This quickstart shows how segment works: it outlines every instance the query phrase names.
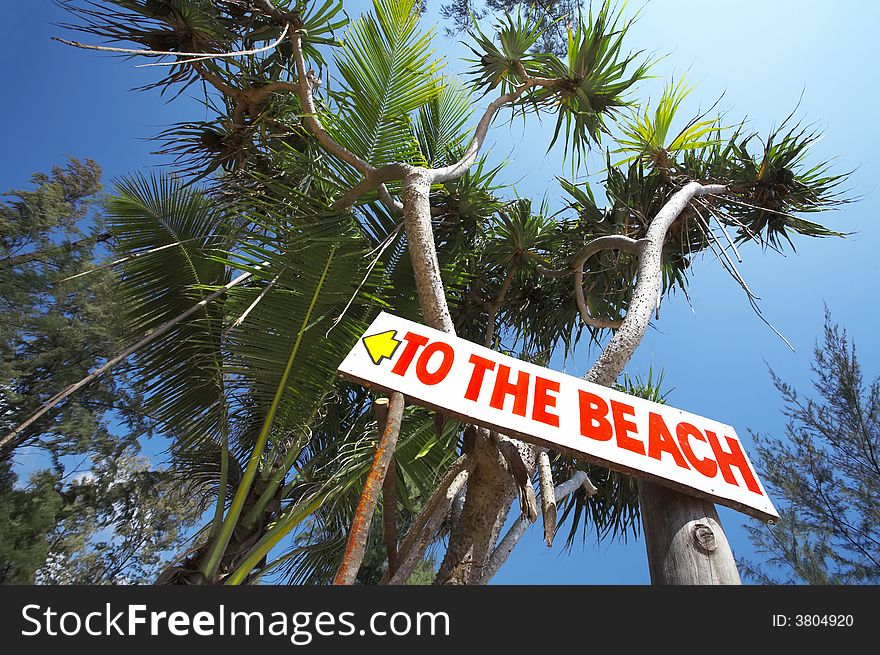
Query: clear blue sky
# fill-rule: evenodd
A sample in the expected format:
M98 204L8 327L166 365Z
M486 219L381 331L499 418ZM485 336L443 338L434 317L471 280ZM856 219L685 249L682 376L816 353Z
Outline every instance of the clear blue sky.
M712 3L694 0L653 0L631 32L631 47L669 55L654 70L662 78L685 75L699 86L690 99L706 108L724 93L721 105L733 121L747 114L762 131L785 118L803 93L800 114L824 128L827 136L816 146L816 157L839 156L840 170L858 168L852 178L853 193L864 198L858 203L822 217L831 228L855 234L847 239L796 241L798 251L783 257L755 246L744 247L743 274L760 297L767 318L796 346L793 354L752 312L741 290L709 255L695 264L691 288L692 307L681 295L664 304L661 319L649 333L628 370L639 374L652 365L665 371L671 404L731 424L749 446L748 429L782 435L784 420L766 369L769 364L785 379L806 389L813 343L821 330L825 302L857 343L864 368L869 377L880 373L880 347L875 335L878 316L876 284L879 240L877 183L880 136L875 119L880 79L876 46L880 4L872 1L732 0ZM31 0L26 3L6 3L0 30L0 78L5 83L0 115L6 127L0 170L0 189L22 186L30 174L62 161L65 154L95 158L104 168L107 180L161 163L148 139L167 124L205 114L195 100L167 104L155 93L134 93L129 90L151 80L153 72L132 68L133 62L68 48L49 39L64 32L51 24L65 17L49 0ZM648 583L643 541L577 544L570 552L545 547L538 525L529 532L495 580L499 583ZM559 198L554 176L569 174L557 150L544 157L553 119L538 123L532 116L527 123L498 123L488 142L498 144L492 157L510 161L504 174L523 196ZM746 516L720 507L721 518L738 557L753 555L742 528ZM468 53L445 36L436 45L451 55L450 70L464 69L455 58ZM582 374L597 353L584 350L566 364L569 373ZM663 79L646 84L641 97L656 97ZM426 25L435 24L437 0L431 0ZM355 16L366 3L347 2L348 13Z

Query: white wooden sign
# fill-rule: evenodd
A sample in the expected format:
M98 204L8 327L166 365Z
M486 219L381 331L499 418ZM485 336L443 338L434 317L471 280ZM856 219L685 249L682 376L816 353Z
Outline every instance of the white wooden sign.
M338 368L341 376L366 386L402 392L409 401L436 409L475 424L579 458L728 506L767 521L779 518L732 426L664 405L654 403L523 361L433 329L383 312L379 315Z

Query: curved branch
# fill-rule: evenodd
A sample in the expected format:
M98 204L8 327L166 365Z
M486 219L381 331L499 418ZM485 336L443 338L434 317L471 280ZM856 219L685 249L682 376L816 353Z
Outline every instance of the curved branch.
M560 80L544 78L533 78L525 75L524 81L511 91L497 98L489 104L487 108L475 129L474 134L463 156L459 161L444 167L433 170L433 181L440 183L456 179L462 175L474 163L485 140L488 130L495 115L500 108L517 100L528 90L535 87L553 88L559 84ZM524 73L520 73L522 78Z
M366 178L375 171L374 167L335 141L326 131L317 116L312 90L314 80L311 71L307 71L302 50L302 34L296 29L290 36L299 82L299 97L303 112L302 119L319 142L329 153L349 164L361 173Z
M672 195L652 221L643 240L638 260L637 280L627 313L620 327L585 377L588 381L607 386L612 384L628 362L644 335L658 302L662 289L662 249L669 228L694 197L725 192L727 187L723 185L704 185L698 182L691 182Z
M299 89L299 85L291 82L281 81L275 81L265 85L251 89L245 93L246 98L249 102L254 104L262 102L267 96L280 91L288 91L294 93L298 93Z
M588 241L575 256L568 268L559 270L549 269L539 265L538 271L545 276L554 277L565 277L576 272L578 268L582 268L590 257L603 250L614 249L620 249L635 255L639 254L641 245L645 240L636 240L624 235L606 235Z
M584 265L589 258L600 251L608 249L619 249L634 255L638 256L642 243L623 235L610 235L597 238L585 244L574 260L572 265L575 269L574 290L575 298L581 317L585 324L600 329L619 329L623 322L619 319L610 319L594 317L590 314L585 298L583 286L584 282Z
M571 267L572 270L582 269L588 259L602 250L616 249L638 256L644 240L636 240L624 235L606 235L591 240L584 245L574 258Z
M205 68L203 64L194 61L191 65L201 78L216 88L220 92L237 100L243 99L245 92L238 88L232 86L225 82L218 76L212 73ZM236 123L240 122L236 119Z
M575 299L583 322L589 326L601 329L609 328L616 329L621 326L622 321L618 319L607 319L593 317L590 313L585 298L583 288L584 265L590 257L604 250L617 249L638 256L644 240L636 240L624 235L606 235L587 242L576 255L568 269L560 270L551 270L539 266L539 272L549 277L563 277L575 273L574 288Z

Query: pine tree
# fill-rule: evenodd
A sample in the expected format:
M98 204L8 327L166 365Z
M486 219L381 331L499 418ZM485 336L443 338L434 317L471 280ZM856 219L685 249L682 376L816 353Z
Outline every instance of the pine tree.
M123 367L78 394L74 401L45 415L18 436L9 457L0 462L0 582L103 583L134 582L153 579L164 562L181 543L187 531L201 516L198 500L166 470L158 470L139 454L139 438L151 435L154 422L145 414L143 397L131 384ZM19 423L62 385L74 383L128 338L119 318L118 280L110 268L101 268L108 254L102 247L110 239L99 210L101 169L94 161L69 159L66 165L32 176L33 189L9 191L0 206L0 349L0 425L6 430ZM25 458L38 464L27 480L17 479Z
M768 558L766 563L742 562L746 573L762 583L851 584L877 584L880 580L880 376L866 385L854 345L826 310L824 337L814 350L812 395L800 392L771 372L773 381L784 402L784 415L788 418L784 437L756 434L756 464L771 494L781 500L779 509L781 518L776 526L747 525L749 536L757 551Z

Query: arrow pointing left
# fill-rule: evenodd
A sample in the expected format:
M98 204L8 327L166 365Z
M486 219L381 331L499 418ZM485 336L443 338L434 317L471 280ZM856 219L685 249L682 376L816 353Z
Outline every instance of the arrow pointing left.
M368 352L373 363L377 365L381 363L384 359L391 359L402 341L395 338L397 333L396 329L382 332L363 337L362 340Z

